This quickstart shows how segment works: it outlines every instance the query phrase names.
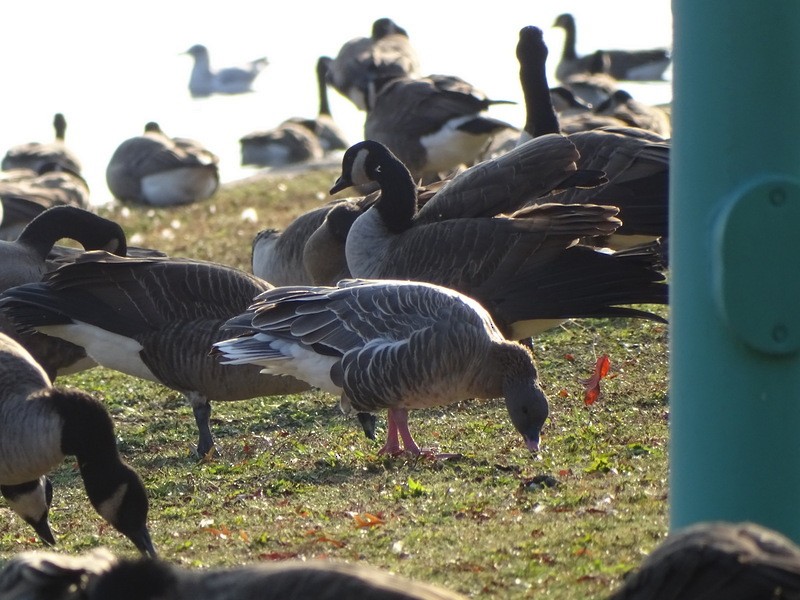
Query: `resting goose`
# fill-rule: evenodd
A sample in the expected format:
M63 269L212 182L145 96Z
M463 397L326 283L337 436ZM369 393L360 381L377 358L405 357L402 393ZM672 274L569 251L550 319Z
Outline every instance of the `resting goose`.
M29 177L0 180L0 202L2 206L2 214L0 214L0 240L14 240L34 217L53 206L68 205L89 209L89 189L87 183L80 174L66 169L52 162L42 166L39 172L30 171Z
M492 105L514 103L509 101L491 99L484 93L459 77L444 75L431 75L423 78L402 77L391 80L381 88L367 114L364 127L365 138L383 143L404 162L414 178L426 182L435 180L462 165L470 165L478 161L494 136L514 126L483 114Z
M321 159L324 153L318 137L312 130L291 120L287 120L272 129L255 131L240 138L241 160L242 165L278 167Z
M184 393L192 408L199 434L197 452L202 458L215 448L210 426L211 400L234 401L257 397L298 393L309 389L308 384L289 377L263 377L255 367L243 366L233 370L223 368L209 354L211 344L229 334L220 332L220 327L225 321L246 309L256 295L272 287L269 283L243 271L216 263L176 258L124 258L101 252L88 253L47 275L42 282L9 289L0 298L0 310L20 326L70 341L85 348L87 354L102 366L155 382Z
M715 600L769 598L800 598L800 548L791 540L782 534L758 524L746 522L738 523L719 521L697 523L672 532L644 561L639 567L627 575L622 585L609 596L609 600Z
M371 566L319 559L283 561L271 564L262 562L225 568L203 569L190 569L152 558L136 560L118 558L101 548L79 555L68 555L45 551L19 553L11 558L0 571L0 596L9 600L295 600L305 599L324 600L360 599L365 600L466 600L462 596L443 588L397 575Z
M234 66L217 69L211 69L209 53L207 47L201 44L195 44L184 53L191 56L194 62L189 81L189 89L192 97L205 97L215 94L239 94L253 91L252 87L256 78L269 63L267 58L263 57L253 60L241 66Z
M603 170L609 182L591 189L569 189L559 197L559 202L607 204L619 207L622 226L610 237L593 241L618 249L629 248L668 235L669 166L670 146L668 141L652 132L640 128L617 126L576 132L567 136L581 154L577 164L580 168ZM526 119L519 143L557 132L562 128L553 106L547 80L545 65L548 53L541 29L533 26L521 28L516 52L520 67L520 80L525 100Z
M320 64L327 72L327 81L342 95L352 101L359 110L369 110L377 93L386 82L398 77L420 77L420 63L416 51L410 42L407 31L388 18L380 18L373 23L371 37L354 38L343 45L335 58L321 57Z
M671 57L667 49L661 48L642 50L601 50L605 64L603 71L618 80L658 81L663 79L664 74L671 61ZM587 72L596 72L597 54L592 54L579 57L576 51L576 28L574 16L565 12L557 17L553 26L564 29L565 39L562 54L555 71L556 77L559 81L566 81L571 75Z
M538 451L540 431L548 413L547 400L541 388L533 359L527 349L504 338L488 314L477 302L450 289L420 282L343 280L337 287L287 286L261 294L245 314L231 320L228 326L247 330L237 337L214 344L224 365L256 364L266 373L291 375L341 397L342 411L374 412L388 409L387 438L379 453L396 454L405 451L419 456L421 451L408 429L408 410L445 405L469 398L495 398L504 395L510 418L531 451Z
M571 205L548 203L526 207L507 217L499 216L506 194L482 196L476 189L476 198L459 206L439 201L439 194L417 211L416 187L406 167L384 146L371 140L353 145L344 155L342 171L330 193L375 180L382 190L376 203L355 220L346 240L346 260L353 277L377 279L415 279L450 287L478 300L490 313L508 339L526 339L568 318L587 317L630 316L663 320L654 314L621 305L667 302L667 287L653 264L657 257L642 253L619 255L575 244L580 237L608 235L620 226L615 207L586 204ZM558 178L540 191L540 197L558 186Z
M657 106L652 106L634 99L630 93L624 90L617 90L606 100L594 108L593 112L598 115L608 115L618 118L626 125L647 130L668 139L671 135L671 128L670 119L666 112Z
M344 244L349 226L337 226L342 220L341 216L326 222L326 217L335 207L340 207L344 214L353 214L350 224L361 210L362 200L346 200L333 201L299 215L282 231L275 229L266 229L259 232L253 240L251 257L252 273L276 286L322 284L333 285L340 279L349 277L344 259ZM311 248L307 244L315 236Z
M106 181L110 191L118 200L157 206L170 206L204 200L212 196L219 187L218 157L199 143L185 138L171 138L164 134L156 122L148 122L143 135L130 138L118 146L109 161L106 171Z
M145 489L140 478L121 458L117 449L112 420L104 406L98 401L82 391L53 388L44 371L24 348L12 339L0 333L0 492L13 510L32 526L42 540L49 544L56 544L47 518L53 489L46 475L61 464L67 455L75 455L90 503L106 521L131 540L140 552L156 556L147 526L148 502Z
M318 139L324 153L327 154L339 150L344 150L349 146L344 133L332 117L327 91L327 77L329 65L325 57L319 57L316 67L316 71L319 100L319 110L315 119L296 117L289 120L305 127L315 134Z
M41 172L42 167L49 164L55 164L64 169L76 173L81 173L81 163L75 154L65 145L66 119L62 113L55 113L53 123L55 131L55 140L47 143L33 142L15 146L8 150L0 164L0 168L5 171L16 169L30 169L36 172Z

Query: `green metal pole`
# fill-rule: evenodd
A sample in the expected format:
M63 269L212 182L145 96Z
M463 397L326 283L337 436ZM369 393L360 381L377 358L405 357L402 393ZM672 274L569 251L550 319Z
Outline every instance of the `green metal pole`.
M795 0L674 0L673 139L671 174L671 236L670 517L672 529L707 520L754 521L780 531L800 543L800 307L800 37L800 3Z

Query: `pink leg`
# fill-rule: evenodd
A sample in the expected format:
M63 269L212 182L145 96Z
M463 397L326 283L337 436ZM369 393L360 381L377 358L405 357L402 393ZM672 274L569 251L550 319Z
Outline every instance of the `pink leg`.
M398 427L392 410L389 410L387 417L387 437L384 446L379 450L379 454L388 454L391 456L396 456L402 452L399 442L398 435Z
M408 425L408 413L407 409L389 409L389 415L394 421L399 434L403 441L404 451L416 455L420 455L421 451L410 432Z

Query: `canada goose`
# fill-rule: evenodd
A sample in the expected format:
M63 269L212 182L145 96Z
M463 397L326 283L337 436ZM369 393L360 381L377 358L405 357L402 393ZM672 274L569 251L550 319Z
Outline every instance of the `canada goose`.
M465 600L463 596L440 587L399 576L371 566L318 559L282 561L274 564L258 563L226 568L202 569L189 569L151 558L137 560L119 559L103 548L79 555L67 555L46 551L18 553L0 569L0 594L6 600L190 600L299 600L303 599L328 600L358 599L367 600Z
M594 113L600 115L608 115L618 118L626 125L647 130L668 139L671 135L671 126L669 117L665 111L656 106L652 106L634 99L630 93L624 90L617 90L606 100L593 109Z
M199 434L197 452L202 457L215 448L210 426L211 400L232 401L264 396L291 394L309 390L308 384L289 377L263 377L255 367L223 368L208 354L212 343L230 334L218 330L226 320L245 310L257 294L271 288L270 284L243 271L215 263L176 258L124 258L101 252L85 253L72 262L48 274L42 282L8 289L0 300L0 309L19 326L61 338L81 346L99 365L162 384L185 394L192 408Z
M0 180L0 203L4 209L0 217L0 240L14 240L33 218L48 208L60 205L69 205L89 209L89 189L87 183L80 174L65 169L54 163L50 163L42 166L39 173L31 171L29 177L10 180Z
M0 438L0 492L14 511L33 527L41 539L50 545L56 543L47 519L53 490L46 476L70 454L76 457L87 494L95 510L111 525L131 540L140 552L155 556L155 551L147 527L148 499L141 479L119 456L112 420L102 404L82 391L53 388L44 371L20 344L0 332L0 423L2 427Z
M359 110L369 110L377 93L387 81L399 77L418 77L420 73L420 61L406 31L389 18L379 18L373 24L371 37L354 38L343 45L335 58L320 57L327 71L327 81L341 94L352 101Z
M188 203L207 199L215 193L219 186L218 157L198 143L184 138L170 138L163 133L157 123L149 121L143 134L124 141L113 153L106 170L106 180L111 193L119 200L158 206L167 206Z
M468 398L495 398L504 395L510 418L531 451L538 451L540 431L548 413L548 402L541 388L533 359L527 349L504 338L488 314L477 302L450 289L420 282L343 280L336 287L286 286L260 295L247 312L229 321L229 326L247 330L237 337L214 344L224 365L257 364L267 373L291 375L341 397L342 411L374 412L388 409L387 440L379 452L394 455L404 451L417 455L421 453L408 428L408 409L442 406Z
M241 162L243 166L250 165L279 167L323 158L324 151L316 134L311 129L290 120L286 120L273 129L254 131L240 138Z
M345 134L332 117L327 91L327 76L329 65L325 57L320 57L317 62L316 71L319 99L319 110L315 119L296 117L289 119L289 121L302 125L311 131L316 135L325 154L345 149L349 146Z
M56 164L65 169L75 173L81 173L81 163L75 154L65 145L66 119L62 113L55 113L53 124L55 131L55 140L47 143L34 142L18 145L8 150L3 159L0 167L5 171L22 168L27 168L40 173L43 166L49 164Z
M668 50L661 48L644 50L602 50L603 59L608 62L603 71L618 80L630 80L647 81L662 80L664 73L670 64L671 58ZM565 39L562 54L556 69L556 78L560 81L566 81L570 75L585 72L595 72L597 56L593 54L578 57L576 50L576 26L574 17L567 12L558 16L555 21L553 27L559 27L565 30Z
M205 97L215 94L239 94L253 91L252 86L256 78L269 63L267 58L263 57L253 60L242 66L235 66L218 69L211 69L208 47L201 44L195 44L184 53L191 56L194 60L189 82L189 89L192 97Z
M461 165L472 165L486 148L494 135L513 126L505 122L482 114L492 105L514 103L506 100L493 100L461 78L444 75L431 75L424 78L395 78L382 87L367 115L364 126L365 138L383 143L404 162L414 178L426 182L440 178L440 174L447 173Z
M647 557L641 565L627 576L621 586L609 596L609 600L727 600L733 598L800 598L800 548L784 535L754 523L721 522L702 522L674 531Z
M622 225L612 236L595 241L619 250L648 242L668 234L669 161L670 145L666 139L642 128L616 126L576 132L567 136L581 154L576 164L581 168L603 170L608 180L607 184L589 189L569 189L559 196L559 201L565 203L582 203L609 204L619 207ZM562 125L553 107L545 67L548 51L540 28L528 25L520 30L516 52L520 68L520 81L525 101L526 119L520 138L521 143L536 137L561 131Z
M620 225L616 207L587 204L536 204L512 213L509 217L495 216L504 210L508 195L476 192L471 200L457 205L439 200L442 191L417 212L415 184L406 168L385 146L371 140L353 145L344 155L341 175L330 190L332 194L347 187L375 180L382 190L376 203L356 219L346 239L346 261L354 278L422 280L450 287L476 299L487 308L506 337L518 340L528 338L568 318L587 317L631 316L661 320L657 315L621 305L645 303L667 304L667 286L653 264L657 257L641 253L618 255L574 244L580 237L612 234ZM566 170L572 163L568 155L562 159L564 171L552 168L549 180L542 179L540 193L532 196L544 196L569 178ZM553 136L544 141L555 139L574 149L562 136Z

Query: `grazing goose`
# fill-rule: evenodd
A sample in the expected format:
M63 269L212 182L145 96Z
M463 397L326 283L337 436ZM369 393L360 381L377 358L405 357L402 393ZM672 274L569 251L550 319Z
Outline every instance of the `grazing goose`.
M754 523L702 522L674 532L644 560L643 564L627 576L622 585L609 596L609 600L716 600L770 598L800 598L800 547L783 535Z
M254 131L244 136L239 139L241 154L241 163L244 167L248 165L278 167L321 159L324 153L318 137L312 130L291 120L286 120L273 129Z
M1 310L19 326L64 339L85 348L87 354L100 365L137 377L157 382L185 394L192 408L199 434L197 452L202 458L215 448L210 426L211 400L232 401L264 396L291 394L309 390L308 384L289 377L265 377L254 367L223 368L209 353L212 343L230 334L219 329L225 321L247 309L254 297L273 286L247 273L221 264L176 258L124 258L101 252L85 253L72 262L48 274L42 282L8 289L0 300Z
M0 466L0 492L13 510L32 526L42 540L50 545L56 543L47 519L53 489L46 475L61 464L67 455L75 455L87 494L93 507L111 525L131 540L140 552L155 556L155 551L147 527L148 502L145 489L139 476L119 457L112 419L101 403L82 391L53 388L44 371L24 348L12 339L0 333Z
M478 300L490 313L508 339L526 339L568 318L587 317L629 316L664 320L651 313L622 306L643 303L667 304L667 286L662 283L664 276L653 267L658 256L641 253L618 255L574 244L580 237L612 234L620 225L616 207L581 204L536 204L512 213L510 217L497 216L504 210L507 196L474 192L477 197L459 207L439 200L442 191L418 211L416 187L406 167L384 146L372 140L353 145L344 155L342 171L330 193L375 180L382 190L377 202L354 221L346 240L346 261L353 277L377 279L415 279L450 287ZM568 177L564 173L549 182L543 181L540 193L531 197L544 196ZM562 136L552 136L571 146Z
M612 236L596 242L618 249L629 248L668 235L669 162L670 143L662 137L643 129L617 126L576 132L567 136L581 154L577 163L580 168L603 170L609 182L591 189L569 189L559 197L559 202L607 204L619 207L622 225ZM533 26L521 28L516 52L520 67L520 80L526 105L526 120L519 142L558 132L562 128L553 106L547 80L545 65L548 53L541 29Z
M306 561L292 560L273 564L259 563L226 568L192 570L152 558L137 560L119 559L101 547L85 554L72 556L45 551L20 553L11 558L0 571L0 595L7 600L297 600L303 599L328 600L358 599L365 600L466 600L463 596L443 588L402 577L374 567L319 559Z
M335 287L288 286L261 294L247 312L231 320L229 326L247 330L242 335L214 344L224 365L256 364L268 374L289 374L340 397L343 412L388 410L387 439L380 452L394 455L404 451L417 455L421 453L408 428L408 410L445 405L469 398L496 398L504 395L510 418L531 451L538 451L541 428L548 414L548 402L540 386L534 360L527 349L504 338L488 313L477 302L450 289L420 282L344 280Z
M163 133L157 123L149 122L145 127L144 134L124 141L113 153L106 170L106 180L111 193L119 200L158 206L168 206L189 203L207 199L215 193L219 186L218 157L198 143L185 138L170 138Z
M483 114L491 105L514 103L506 100L493 100L459 77L442 75L431 75L424 78L395 78L382 87L368 113L364 124L365 138L383 143L404 162L414 178L426 182L441 178L440 174L449 172L462 165L470 165L477 161L495 135L514 126Z
M54 163L50 163L42 166L39 173L31 171L29 177L6 180L0 180L0 202L4 210L0 218L0 240L14 240L34 217L53 206L66 205L76 206L85 209L89 209L89 189L87 183L80 174L65 169Z
M256 78L269 63L267 58L263 57L253 60L243 66L235 66L218 69L211 69L208 47L201 44L195 44L185 52L193 58L194 62L189 81L189 89L192 97L205 97L215 94L240 94L254 91L252 86Z
M360 110L369 110L373 103L374 97L386 82L398 77L420 77L420 63L416 52L409 40L407 31L388 18L379 18L373 24L371 37L354 38L343 45L335 58L321 57L321 64L327 72L327 81L341 94L350 100Z
M618 80L654 81L663 80L664 73L671 62L671 57L667 49L659 48L643 50L602 50L602 58L606 62L603 72ZM590 73L597 72L597 54L578 56L576 49L576 26L574 16L565 12L557 17L553 26L564 29L565 39L562 54L555 71L556 77L559 81L566 82L570 76L580 73Z
M55 164L64 169L76 173L81 173L81 163L74 153L65 145L66 119L62 113L55 113L53 124L55 131L55 140L47 143L34 142L18 145L8 150L0 164L2 170L7 171L20 168L29 169L40 173L43 166L51 164Z

